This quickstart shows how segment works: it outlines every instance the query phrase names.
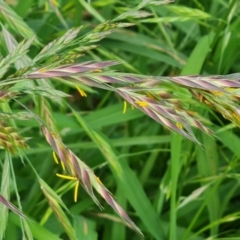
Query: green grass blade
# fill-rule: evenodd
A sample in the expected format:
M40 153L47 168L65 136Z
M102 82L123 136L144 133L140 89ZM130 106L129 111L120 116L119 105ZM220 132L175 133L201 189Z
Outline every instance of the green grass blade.
M60 238L55 234L51 232L47 229L36 222L30 221L29 223L29 227L33 235L34 239L39 240L47 239L56 240L62 240L62 238ZM18 217L15 215L11 213L10 212L9 217L10 221L15 224L15 225L20 226L20 222Z
M1 195L7 200L9 200L10 194L10 170L9 159L6 157L4 161L3 167L2 170L3 173L1 181ZM7 225L8 217L8 208L4 205L1 202L0 207L0 214L1 218L0 225L0 239L3 239L4 237L5 230Z
M215 35L213 33L209 33L211 34L201 37L196 46L192 52L186 64L182 70L181 73L183 75L195 74L199 74L200 73L207 56L210 52L210 48Z
M182 136L172 133L171 146L171 193L170 214L170 240L177 240L177 192L178 178L181 168L181 162L180 164L181 158L181 157Z

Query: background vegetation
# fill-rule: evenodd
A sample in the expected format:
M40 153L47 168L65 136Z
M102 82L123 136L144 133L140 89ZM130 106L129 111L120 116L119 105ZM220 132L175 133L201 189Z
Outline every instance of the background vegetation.
M223 75L240 72L240 20L239 0L181 0L165 5L157 4L169 1L73 0L32 0L6 1L0 0L1 37L0 42L1 111L0 144L4 149L0 152L1 160L0 223L0 239L112 239L116 240L133 239L143 239L137 228L141 230L146 239L194 240L209 239L240 239L239 184L239 115L231 110L232 102L227 98L222 98L217 90L209 95L200 90L194 93L200 101L195 100L187 89L195 88L181 82L181 78L171 79L184 87L168 83L162 87L173 95L191 112L186 118L198 115L202 122L214 132L214 136L209 136L199 130L187 131L192 141L171 131L137 109L128 104L123 113L126 102L106 85L95 82L95 86L107 89L92 88L87 79L82 78L81 83L63 77L47 80L53 73L42 69L46 66L51 69L63 65L93 61L105 63L89 69L90 75L101 73L99 69L113 65L118 61L120 65L111 67L107 72L108 76L116 76L114 83L118 80L125 81L128 74L138 74L140 79L149 79L142 76ZM63 151L74 158L70 149L92 169L102 182L93 176L92 183L103 198L96 196L104 208L103 212L85 191L91 192L88 179L83 177L76 204L72 193L77 180L70 181L57 177L56 173L68 175L54 160ZM69 38L48 46L45 52L39 55L40 50L50 42L63 35L72 28L82 27L79 33L68 32ZM134 222L136 227L117 206L110 194L104 191L102 183L106 186ZM234 79L236 87L239 75L231 75L221 79ZM88 174L90 170L78 160L75 161L86 171L81 174ZM61 137L65 145L58 136L42 127L42 122ZM181 132L182 124L178 123L176 129ZM112 19L111 24L98 25ZM43 78L46 80L28 80L32 78ZM197 77L191 77L193 81L202 80ZM209 76L204 84L213 80ZM240 90L234 89L236 98ZM127 222L136 230L128 228ZM23 45L16 45L24 39ZM8 212L6 206L15 212ZM202 131L211 132L198 126ZM20 135L28 138L27 142ZM115 207L116 214L110 206ZM81 88L79 93L76 84ZM53 148L56 153L53 158Z

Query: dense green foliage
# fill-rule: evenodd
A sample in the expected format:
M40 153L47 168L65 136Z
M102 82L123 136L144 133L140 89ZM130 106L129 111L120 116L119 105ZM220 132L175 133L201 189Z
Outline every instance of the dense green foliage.
M1 151L0 190L0 239L52 239L79 239L83 240L108 239L120 240L131 239L142 239L139 229L147 239L166 240L240 239L239 188L239 135L240 118L238 105L240 84L238 75L218 76L240 72L239 1L235 0L180 0L167 4L172 1L108 0L36 0L0 1L0 18L1 24L0 47L0 140ZM151 109L162 101L160 117ZM74 189L80 180L78 199L75 203ZM63 179L55 174L71 175L73 181ZM196 76L182 78L178 75L210 75L205 78ZM54 162L54 158L64 163L67 171ZM125 210L131 219L120 209L117 203ZM96 191L92 192L91 185Z

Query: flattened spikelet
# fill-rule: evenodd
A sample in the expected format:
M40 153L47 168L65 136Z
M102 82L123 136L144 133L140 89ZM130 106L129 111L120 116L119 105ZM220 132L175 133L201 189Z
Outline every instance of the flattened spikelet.
M0 146L4 148L6 150L13 154L17 154L19 151L20 150L25 149L27 148L27 144L25 139L21 137L18 133L13 127L7 126L2 122L0 122Z
M78 179L81 185L87 192L91 197L96 204L101 208L102 208L99 202L95 196L93 191L93 187L103 198L116 212L120 217L124 219L129 226L139 233L142 234L141 232L129 217L126 213L115 200L107 189L96 176L90 167L89 167L82 161L69 149L63 144L59 136L54 133L49 131L46 127L42 126L42 131L45 137L48 142L52 147L60 159L63 162L71 176L72 176Z

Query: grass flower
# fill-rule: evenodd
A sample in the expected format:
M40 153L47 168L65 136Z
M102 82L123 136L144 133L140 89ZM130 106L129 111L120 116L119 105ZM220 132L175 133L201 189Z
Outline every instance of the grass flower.
M6 124L2 122L1 124L0 122L0 146L13 154L20 154L20 150L22 150L27 149L28 145L27 147L26 139L22 138L14 128L10 126L6 126Z
M81 89L77 86L76 87L79 93L82 97L87 97L87 94Z
M49 131L46 127L42 126L42 131L46 139L58 156L59 158L64 164L70 175L71 176L61 175L56 175L65 179L73 180L77 180L75 187L74 196L74 200L78 199L77 198L77 194L79 185L80 183L86 191L91 197L96 204L101 208L103 207L101 205L95 196L93 189L94 188L103 198L115 211L120 217L124 219L129 226L139 233L142 234L138 227L134 223L123 209L115 200L111 194L94 173L86 164L82 161L68 148L63 144L60 137L56 134Z

